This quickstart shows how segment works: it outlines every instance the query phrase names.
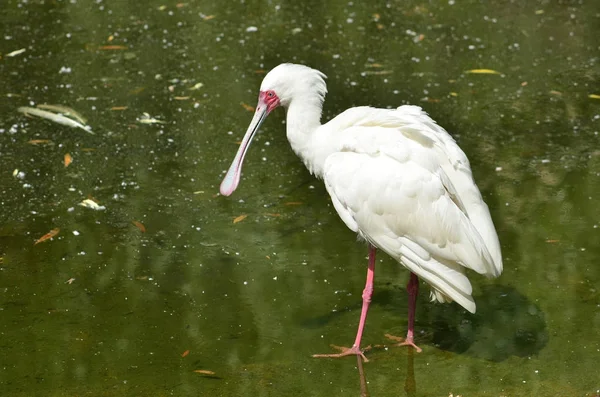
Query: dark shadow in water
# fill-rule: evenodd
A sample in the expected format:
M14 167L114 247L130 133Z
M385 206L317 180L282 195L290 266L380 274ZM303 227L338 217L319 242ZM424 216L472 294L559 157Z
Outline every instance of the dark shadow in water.
M505 360L511 356L525 357L536 354L544 348L548 340L548 334L544 314L538 306L512 287L497 285L481 287L481 292L475 297L477 304L477 313L472 315L456 304L436 304L428 302L427 289L423 288L418 300L415 329L418 345L434 345L443 350L464 354L496 362ZM381 289L373 295L372 304L400 314L405 318L407 310L407 296L404 288ZM346 314L344 310L306 319L302 324L307 327L322 327L340 315ZM348 310L360 312L361 302L360 299ZM397 327L405 330L406 321Z
M423 308L423 315L421 321L429 319L428 323L432 325L432 336L431 343L444 350L465 354L496 362L505 360L511 356L525 357L536 354L544 348L548 340L548 334L544 314L539 307L514 288L500 285L491 285L483 288L481 293L476 297L477 305L477 313L470 315L457 305L431 305Z

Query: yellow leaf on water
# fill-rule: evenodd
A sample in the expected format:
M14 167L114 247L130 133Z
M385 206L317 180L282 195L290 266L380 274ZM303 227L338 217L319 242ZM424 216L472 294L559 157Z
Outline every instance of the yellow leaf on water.
M468 70L464 73L479 74L501 74L500 72L490 69L471 69L473 70Z
M115 106L110 108L111 111L122 111L127 109L129 107L125 106Z
M68 153L67 152L64 156L64 166L67 167L71 164L73 160L72 156Z
M185 351L181 354L181 357L186 357L188 354L189 356L190 350L187 350Z
M241 215L237 217L233 220L233 224L235 224L244 220L248 215L244 215L246 214L242 215Z
M595 99L600 99L600 95L595 94L591 94L587 96L590 98Z
M208 370L194 370L193 372L201 374L210 375L215 375L215 372Z

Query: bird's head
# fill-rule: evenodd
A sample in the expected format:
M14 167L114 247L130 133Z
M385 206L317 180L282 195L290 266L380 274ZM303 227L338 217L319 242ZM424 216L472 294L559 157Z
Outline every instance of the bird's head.
M264 78L260 87L258 102L254 116L242 141L235 157L220 187L221 194L229 197L238 186L240 178L242 165L245 155L252 140L259 128L270 112L279 106L289 107L294 100L301 98L308 101L317 101L321 106L326 92L325 75L319 71L306 66L286 63L273 68Z

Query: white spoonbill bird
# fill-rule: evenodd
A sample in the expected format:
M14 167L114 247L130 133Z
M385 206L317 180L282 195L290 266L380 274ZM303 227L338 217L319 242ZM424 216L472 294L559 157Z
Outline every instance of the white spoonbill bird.
M376 248L382 250L411 271L407 289L409 297L408 330L404 344L421 351L414 343L414 315L420 277L431 286L431 301L446 302L455 301L471 313L475 312L476 306L472 296L472 287L465 273L467 268L489 277L499 277L503 267L499 242L489 211L474 181L467 157L449 134L417 106L401 106L396 109L383 109L368 107L355 107L345 111L325 124L320 123L324 98L327 91L324 73L306 66L294 64L281 64L270 71L262 82L255 114L220 188L221 195L230 196L239 184L242 164L250 143L268 114L280 105L287 109L287 136L292 148L313 175L323 180L337 212L346 225L369 244L369 257L366 283L362 296L362 310L355 342L351 348L343 348L341 353L314 355L320 357L338 357L358 354L366 361L360 344L373 289Z

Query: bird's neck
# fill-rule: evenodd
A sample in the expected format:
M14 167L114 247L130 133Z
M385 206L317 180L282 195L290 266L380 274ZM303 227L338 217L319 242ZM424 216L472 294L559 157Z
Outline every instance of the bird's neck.
M293 150L302 160L311 173L321 178L325 157L322 152L325 148L319 143L321 137L318 131L321 126L322 104L322 100L308 95L305 97L297 97L288 105L286 121L287 125L287 137Z

